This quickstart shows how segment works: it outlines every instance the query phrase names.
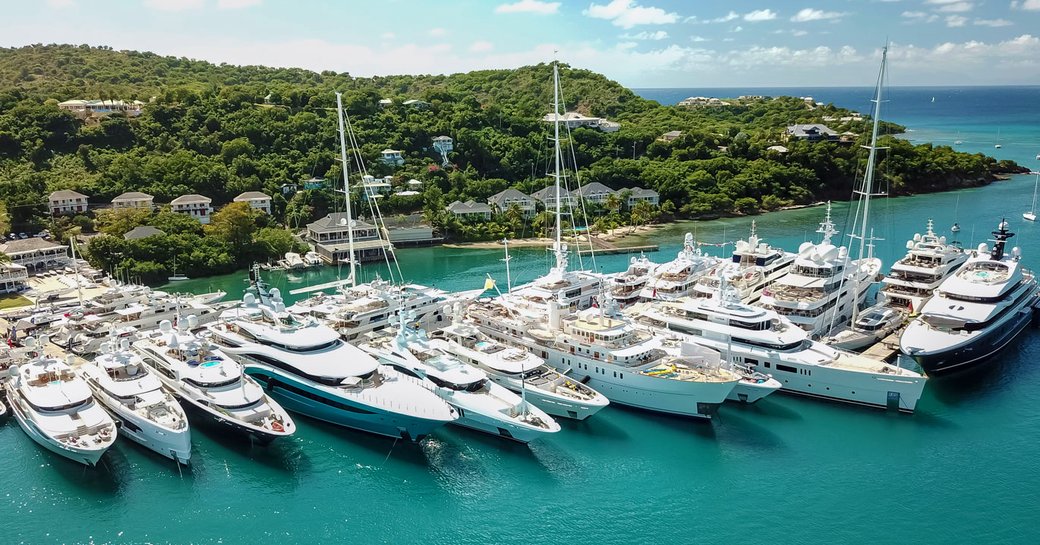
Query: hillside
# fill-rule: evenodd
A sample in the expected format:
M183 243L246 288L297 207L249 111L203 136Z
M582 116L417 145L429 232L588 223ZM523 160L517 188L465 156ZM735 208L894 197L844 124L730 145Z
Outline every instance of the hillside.
M46 226L45 195L58 188L76 189L100 204L125 191L146 191L163 203L189 191L209 195L218 206L243 191L259 189L275 196L275 218L299 226L333 209L338 198L329 187L282 196L282 188L312 177L339 178L333 92L340 89L360 143L360 151L372 175L395 175L395 184L414 177L426 182L422 196L385 198L384 209L392 213L421 210L447 234L465 238L500 237L526 228L524 221L500 218L481 226L461 225L442 210L451 200L483 199L510 186L533 192L546 184L548 126L541 121L551 102L551 65L543 64L512 70L489 70L445 76L397 76L357 78L342 73L229 65L101 47L40 45L0 50L0 200L6 204L16 231ZM645 100L597 73L561 66L567 108L621 122L617 133L580 128L571 135L583 182L600 181L616 189L645 186L661 193L662 205L652 216L701 217L758 211L825 198L847 198L864 159L856 144L865 142L866 120L843 123L833 128L862 135L848 144L791 142L787 154L770 151L785 126L850 114L830 105L812 109L792 98L743 103L723 108L680 108ZM987 183L1014 165L941 147L915 146L894 139L879 171L892 194L940 190ZM139 116L112 115L85 120L57 108L57 102L71 98L138 99L146 102ZM441 169L430 138L451 135L455 144L450 167ZM619 211L594 211L602 227L634 220ZM404 164L394 168L377 161L383 148L403 150ZM657 141L661 133L682 130L682 137L671 142ZM410 98L426 102L420 107L403 105ZM891 134L902 128L885 124Z

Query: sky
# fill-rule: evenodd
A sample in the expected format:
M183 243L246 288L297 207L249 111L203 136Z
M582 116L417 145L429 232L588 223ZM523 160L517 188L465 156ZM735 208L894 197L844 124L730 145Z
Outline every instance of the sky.
M347 72L357 76L401 74L444 74L491 68L508 68L556 60L602 73L631 88L666 87L873 86L883 45L890 43L890 85L957 85L1040 84L1040 0L730 0L726 2L693 0L0 0L0 46L15 47L39 42L100 45L235 64L254 64Z

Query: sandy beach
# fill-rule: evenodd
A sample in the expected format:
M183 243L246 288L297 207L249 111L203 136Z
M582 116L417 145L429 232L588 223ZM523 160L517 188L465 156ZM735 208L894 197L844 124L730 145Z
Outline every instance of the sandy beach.
M632 240L643 238L670 225L666 223L641 226L627 226L601 233L592 233L595 240L606 245L617 247L623 247L642 240ZM510 247L551 247L555 239L543 237L532 237L534 238L510 239L508 243ZM463 242L442 244L444 247L453 248L484 249L497 249L503 246L502 241ZM580 235L580 243L589 244L588 235ZM576 237L570 236L563 239L569 243L575 243Z

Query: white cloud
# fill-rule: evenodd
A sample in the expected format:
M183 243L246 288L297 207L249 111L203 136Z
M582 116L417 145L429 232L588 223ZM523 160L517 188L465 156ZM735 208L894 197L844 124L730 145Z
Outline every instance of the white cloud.
M487 52L493 50L494 46L491 42L485 41L479 40L481 41L476 41L471 44L469 51L474 52Z
M738 25L739 26L734 27L730 32L734 33L741 32L743 29L743 27Z
M710 40L708 39L698 35L696 35L691 37L691 41L696 42L706 42Z
M830 20L839 19L845 15L839 12L830 12L817 9L805 8L798 12L790 20L794 22L806 22L824 20Z
M731 21L740 18L740 15L734 11L730 11L727 15L703 21L704 24L711 23L723 23Z
M970 2L960 1L954 2L945 2L935 10L939 12L950 13L963 13L971 11L974 9L974 4Z
M1011 26L1013 23L1010 21L1003 19L974 19L973 24L977 26L1000 27Z
M903 11L901 16L914 22L923 22L928 23L936 21L940 16L921 11Z
M968 19L966 17L958 15L950 15L945 18L947 27L964 27Z
M748 13L743 16L743 20L750 22L758 22L772 20L778 17L776 13L769 9L762 9L760 10L755 10Z
M204 0L144 0L144 6L157 10L164 11L181 11L202 8L205 2Z
M217 0L217 7L220 9L238 9L255 6L261 4L263 0Z
M447 36L448 33L447 30L441 27L432 28L428 31L428 35L432 37L442 37Z
M645 31L634 34L627 33L620 36L623 38L633 40L654 40L654 41L667 39L670 35L665 31L660 30L656 31Z
M679 14L667 12L661 8L640 6L633 0L613 0L609 3L603 5L592 3L583 13L589 17L608 20L613 24L622 28L628 29L638 25L655 24L667 24L674 23L679 20Z
M1040 11L1040 0L1023 0L1019 1L1012 1L1010 5L1012 9L1018 9L1030 11Z
M50 7L55 8L70 8L76 6L77 4L76 0L46 0L46 4Z
M503 4L499 5L494 9L495 13L530 13L542 15L548 15L557 13L561 4L560 2L549 2L538 0L520 0L510 4Z

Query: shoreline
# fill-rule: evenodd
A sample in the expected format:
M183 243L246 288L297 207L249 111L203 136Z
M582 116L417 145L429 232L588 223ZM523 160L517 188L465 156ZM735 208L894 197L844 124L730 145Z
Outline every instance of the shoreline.
M617 248L624 248L629 239L647 236L657 231L668 227L680 222L674 221L670 222L640 226L632 226L620 227L604 233L592 233L595 240ZM551 248L556 240L544 237L530 237L519 239L509 239L508 243L510 248ZM456 242L440 244L442 247L457 249L500 249L504 247L501 240L495 241ZM571 244L589 244L589 236L584 234L577 237L573 236L564 237L564 242Z

